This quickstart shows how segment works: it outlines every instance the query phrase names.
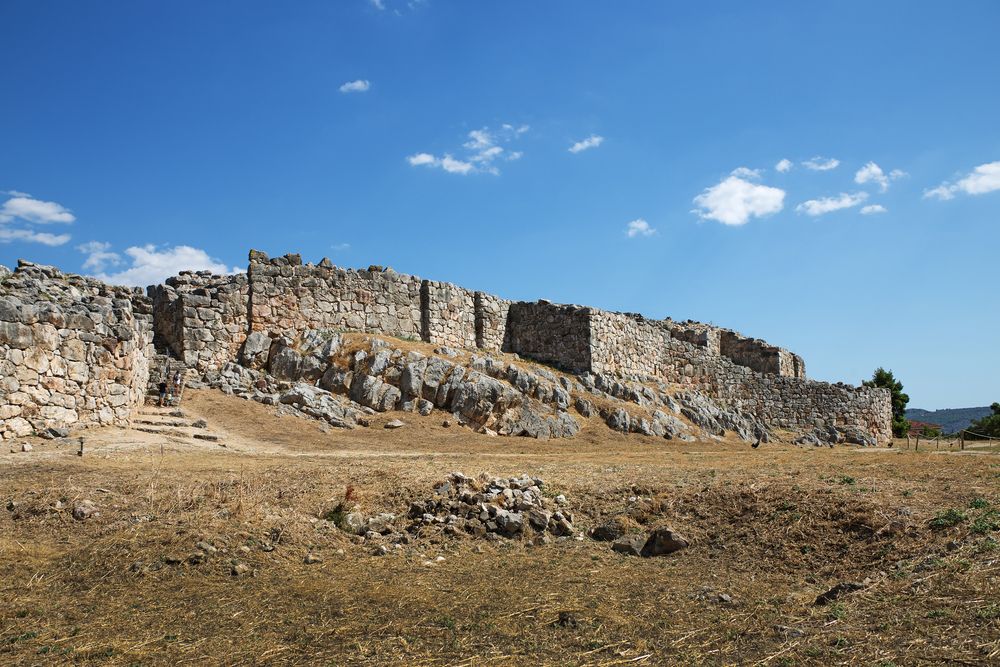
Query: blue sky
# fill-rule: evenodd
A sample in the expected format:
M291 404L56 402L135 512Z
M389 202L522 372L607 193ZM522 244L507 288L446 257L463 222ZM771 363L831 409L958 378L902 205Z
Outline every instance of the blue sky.
M484 2L340 0L336 2L100 2L2 0L0 9L0 264L22 257L122 282L149 283L182 268L243 268L249 247L353 266L376 264L517 299L539 298L716 323L787 347L803 355L811 378L857 382L880 364L896 371L918 408L960 407L1000 401L1000 308L996 308L1000 243L1000 52L996 42L1000 5L994 2Z

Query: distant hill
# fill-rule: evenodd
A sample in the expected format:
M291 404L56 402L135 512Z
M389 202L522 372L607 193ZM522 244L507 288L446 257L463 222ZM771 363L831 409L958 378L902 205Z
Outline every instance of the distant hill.
M905 415L907 419L939 424L943 427L943 433L955 433L969 426L973 420L977 420L991 413L991 409L987 407L974 407L972 408L942 409L938 410L910 409L906 410Z

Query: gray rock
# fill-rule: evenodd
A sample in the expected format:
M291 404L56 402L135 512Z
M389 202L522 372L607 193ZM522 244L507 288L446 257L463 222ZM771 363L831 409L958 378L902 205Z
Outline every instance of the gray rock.
M72 513L73 518L78 521L84 521L93 517L99 516L99 512L93 502L89 500L83 500L74 506Z
M644 557L651 557L667 555L683 549L689 547L689 542L684 538L670 528L662 527L652 531L642 548L641 555Z
M616 552L632 556L638 556L642 555L642 550L647 538L641 535L629 535L617 538L612 545L612 549Z
M384 427L386 429L396 429L401 428L406 425L404 422L398 419L393 419L385 424Z

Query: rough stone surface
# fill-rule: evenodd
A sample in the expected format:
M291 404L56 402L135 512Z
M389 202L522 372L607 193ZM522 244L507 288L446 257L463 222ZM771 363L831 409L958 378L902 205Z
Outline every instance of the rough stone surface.
M247 273L226 276L185 272L141 293L22 262L17 271L0 279L0 433L4 439L76 425L125 424L141 402L153 360L158 368L167 354L179 360L203 381L260 401L281 392L250 387L245 381L307 383L350 400L360 408L381 411L399 409L428 414L435 408L453 412L460 423L506 435L569 437L580 428L568 408L585 417L597 414L616 430L665 438L692 438L682 416L709 433L735 432L745 439L765 438L773 429L787 429L820 441L873 445L889 440L891 410L887 391L805 380L805 362L791 352L732 331L690 321L650 320L639 315L545 302L511 302L495 296L374 266L362 271L338 268L328 261L305 265L297 254L273 258L252 250ZM372 359L339 360L339 331L379 334L437 344L442 352L430 358L397 350L365 351ZM576 379L541 369L528 371L486 356L469 359L463 350L510 353L578 375ZM588 397L586 393L619 401L614 409Z
M146 391L153 337L150 301L135 289L108 286L96 280L59 272L54 268L21 261L16 271L0 281L0 440L36 434L62 436L68 427L107 425L128 426L132 412L142 404Z

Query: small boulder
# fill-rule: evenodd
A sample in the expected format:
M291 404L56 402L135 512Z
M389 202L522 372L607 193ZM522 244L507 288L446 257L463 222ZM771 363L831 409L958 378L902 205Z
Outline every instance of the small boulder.
M638 556L642 555L642 550L646 541L644 537L640 535L628 535L617 539L613 542L612 547L613 551L626 555L634 556Z
M406 425L404 422L398 419L393 419L385 424L384 427L386 429L396 429L401 428Z
M92 517L98 516L99 513L95 505L90 500L84 500L79 503L73 508L72 515L75 520L80 521L84 521Z
M661 527L652 531L641 550L642 557L650 557L666 555L679 551L689 546L689 542L679 534L672 529L667 527Z

